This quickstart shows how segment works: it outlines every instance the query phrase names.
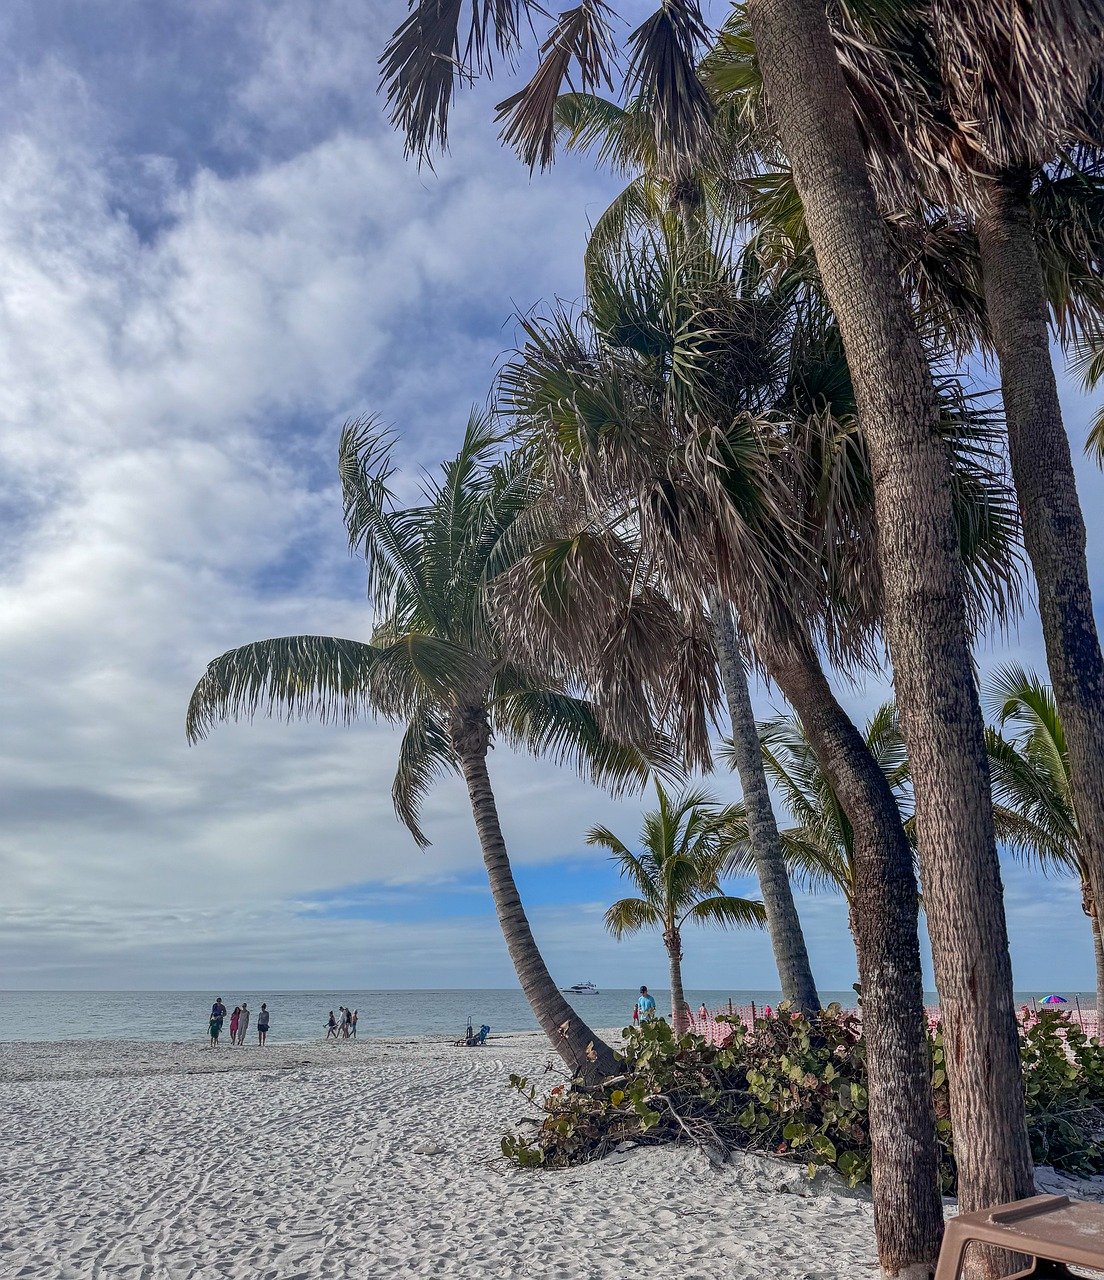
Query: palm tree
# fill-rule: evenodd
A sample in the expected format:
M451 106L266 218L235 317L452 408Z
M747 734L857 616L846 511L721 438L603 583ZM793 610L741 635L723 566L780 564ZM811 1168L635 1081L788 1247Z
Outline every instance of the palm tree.
M840 893L847 903L852 934L857 937L856 903L858 879L856 831L832 782L822 766L799 718L792 716L779 716L758 725L760 749L767 773L795 825L780 832L789 871L807 891L828 890ZM907 758L894 704L887 701L874 712L863 732L864 743L883 774L901 813L901 825L906 831L911 813ZM733 846L728 867L731 872L746 873L750 865L746 809L742 802L729 808L727 831Z
M262 713L345 721L366 714L405 724L393 790L394 809L421 847L429 843L419 825L419 803L433 781L455 771L464 778L500 925L522 988L539 1023L570 1068L592 1078L613 1072L617 1059L559 993L535 942L513 877L487 767L487 753L494 739L557 761L567 761L592 779L619 789L644 780L650 770L640 754L605 737L589 704L573 695L557 675L512 663L486 604L486 585L526 549L516 531L533 493L528 470L515 459L498 460L498 442L487 419L473 414L458 455L444 466L441 481L426 479L424 504L400 508L390 488L392 440L371 420L353 421L341 434L339 465L350 546L364 555L377 622L370 642L319 636L296 636L260 641L231 650L211 662L192 695L186 725L190 740L202 739L216 722Z
M606 926L617 939L644 929L661 929L669 960L674 1034L682 1035L688 1027L682 980L682 929L687 923L712 924L722 928L762 926L766 918L762 903L722 893L718 880L728 855L723 834L723 811L705 791L694 788L673 799L656 780L658 808L645 814L636 853L603 825L589 830L586 843L610 849L623 877L632 883L641 896L621 898L606 912Z
M1091 922L1096 970L1096 999L1098 1012L1104 1014L1104 950L1096 901L1083 856L1081 837L1073 801L1069 752L1064 729L1052 690L1036 677L1017 666L1006 666L991 675L984 693L996 726L986 731L998 835L1021 856L1035 858L1044 869L1079 875L1083 907Z
M955 541L949 462L939 443L939 413L928 363L898 272L892 245L876 200L823 0L749 0L747 15L781 147L789 161L827 298L840 326L871 458L881 566L885 587L886 635L912 768L925 899L948 1050L962 1205L970 1210L1031 1194L1032 1176L1026 1133L1012 981L980 704L973 678L962 561ZM960 1065L985 1060L984 1076Z

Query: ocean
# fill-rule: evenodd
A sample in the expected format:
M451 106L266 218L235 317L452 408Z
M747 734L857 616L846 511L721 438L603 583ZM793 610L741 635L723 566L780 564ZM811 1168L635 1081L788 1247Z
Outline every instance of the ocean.
M520 989L450 990L244 991L225 988L216 991L0 991L0 1041L112 1040L181 1041L206 1038L209 1010L216 996L221 995L229 1011L244 999L252 1010L251 1033L255 1033L257 1012L263 1000L271 1012L271 1041L306 1041L324 1038L329 1011L343 1005L358 1010L358 1037L460 1036L469 1017L476 1027L487 1022L495 1033L537 1030L537 1024ZM636 989L603 989L597 994L567 997L593 1028L624 1026L630 1021ZM735 1005L778 1005L778 990L706 990L687 988L685 997L694 1011L704 1002L710 1010L726 1009L729 999ZM821 992L824 1003L834 1000L849 1007L856 1003L855 992ZM669 992L652 987L661 1014L669 1005ZM1048 993L1020 992L1016 1002L1028 1004ZM1093 1008L1093 994L1078 993L1082 1007ZM1073 1012L1075 992L1065 992ZM933 993L927 1002L937 1003Z

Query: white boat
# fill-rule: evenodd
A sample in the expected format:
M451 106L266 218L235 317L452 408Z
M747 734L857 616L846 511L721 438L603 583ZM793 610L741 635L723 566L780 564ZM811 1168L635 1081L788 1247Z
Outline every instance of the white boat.
M578 995L587 994L599 994L599 991L594 982L589 982L578 983L568 988L562 989L565 993Z

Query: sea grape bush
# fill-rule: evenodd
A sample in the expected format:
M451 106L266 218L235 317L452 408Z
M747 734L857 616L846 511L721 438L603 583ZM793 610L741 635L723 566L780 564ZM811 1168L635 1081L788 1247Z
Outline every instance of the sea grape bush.
M502 1142L503 1154L525 1167L561 1167L595 1159L625 1143L693 1142L718 1162L735 1149L755 1150L803 1162L811 1175L820 1166L832 1167L851 1187L870 1178L865 1046L858 1017L834 1004L813 1020L782 1007L776 1017L756 1020L752 1029L730 1019L731 1032L720 1046L689 1033L677 1038L661 1019L625 1031L622 1073L598 1085L560 1084L542 1098L529 1080L513 1075L510 1083L538 1109L530 1133L507 1135ZM1035 1161L1075 1175L1104 1171L1104 1049L1062 1014L1047 1012L1023 1031L1023 1070L1029 1129ZM930 1033L932 1079L944 1191L954 1191L955 1171L942 1035L937 1025Z

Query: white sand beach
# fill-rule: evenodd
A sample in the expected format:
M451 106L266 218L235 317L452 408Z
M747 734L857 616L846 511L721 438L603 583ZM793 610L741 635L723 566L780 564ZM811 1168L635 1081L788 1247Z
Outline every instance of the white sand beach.
M0 1045L0 1277L42 1280L315 1280L417 1276L603 1278L632 1276L704 1278L832 1277L876 1274L870 1205L863 1199L807 1181L798 1167L749 1155L717 1171L690 1149L637 1150L567 1172L531 1173L512 1167L499 1156L499 1136L525 1113L525 1103L506 1087L510 1071L540 1074L551 1057L537 1036L517 1035L470 1050L424 1039L209 1050L199 1045L86 1042Z

